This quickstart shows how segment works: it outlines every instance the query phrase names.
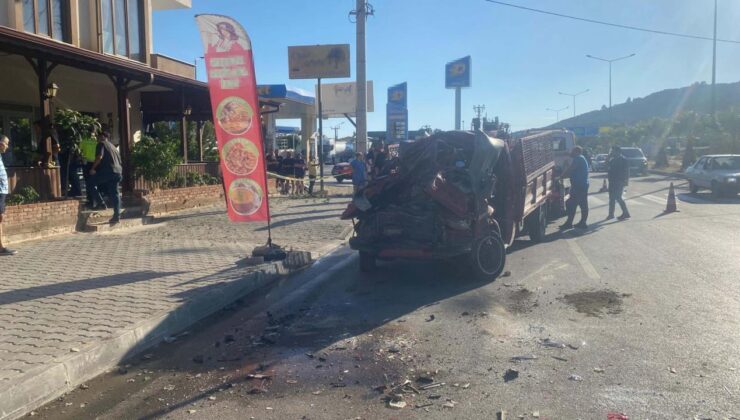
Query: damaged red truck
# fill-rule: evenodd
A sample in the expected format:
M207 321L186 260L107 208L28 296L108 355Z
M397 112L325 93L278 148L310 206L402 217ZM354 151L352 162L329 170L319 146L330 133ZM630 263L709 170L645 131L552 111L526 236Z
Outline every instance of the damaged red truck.
M383 169L383 173L355 195L341 218L354 220L354 235L349 241L351 248L359 251L361 271L373 270L377 260L408 259L437 259L455 261L472 270L471 274L480 279L493 280L501 274L504 268L507 248L518 235L527 233L535 243L544 239L549 209L561 210L563 189L554 177L555 166L552 142L547 132L518 139L502 140L490 137L480 131L453 131L439 133L403 146L398 157L390 160Z

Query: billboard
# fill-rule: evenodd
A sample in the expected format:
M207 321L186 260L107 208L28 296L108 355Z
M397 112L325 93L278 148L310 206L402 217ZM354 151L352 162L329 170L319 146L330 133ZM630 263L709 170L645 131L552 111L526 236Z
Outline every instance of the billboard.
M389 103L387 105L387 134L386 138L388 142L402 142L408 140L408 112L406 108Z
M322 113L324 118L339 117L346 115L356 116L357 98L356 82L347 82L341 83L326 84L322 83L321 88ZM374 112L373 81L367 81L367 93L366 100L367 112ZM318 115L318 102L316 105L316 115ZM316 86L316 97L318 97L318 86Z
M297 46L292 46L288 47L289 62L289 79L295 79L339 78L350 77L350 49L349 44L333 44L331 45Z
M470 87L472 78L471 71L472 73L472 61L471 56L467 56L460 59L447 63L445 67L445 78L446 88L455 88Z
M230 220L236 222L266 221L270 218L266 178L263 137L260 121L260 111L250 38L240 24L231 18L218 15L197 15L196 20L199 27L204 46L210 96L227 206L227 212Z
M407 83L405 82L388 88L388 103L400 106L406 108L407 106Z

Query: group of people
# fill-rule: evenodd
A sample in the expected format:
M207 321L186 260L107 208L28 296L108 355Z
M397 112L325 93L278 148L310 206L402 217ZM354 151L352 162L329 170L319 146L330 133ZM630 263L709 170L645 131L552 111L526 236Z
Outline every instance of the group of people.
M352 177L353 189L355 194L367 185L368 180L381 176L384 172L388 159L388 155L384 148L382 143L375 143L366 156L359 152L355 154L355 158L350 163L352 170Z
M588 200L589 178L589 165L581 147L576 145L571 152L572 162L562 175L563 178L570 178L570 195L566 203L566 210L567 218L565 223L560 226L561 231L574 228L584 229L588 227L587 222L589 213ZM614 219L616 204L619 204L622 213L617 219L626 220L631 217L623 197L624 191L629 181L629 163L623 155L619 146L613 146L609 155L607 176L609 197L609 210L606 220ZM577 224L573 224L577 208L580 208L581 216L580 220Z
M107 209L103 195L107 195L113 208L113 217L109 220L112 225L120 222L121 206L119 191L119 185L122 180L122 168L120 155L118 149L110 141L110 134L106 128L97 137L97 144L95 139L84 140L80 146L82 158L86 160L84 168L84 175L87 197L87 206L92 209ZM10 192L10 183L2 156L10 148L10 139L6 136L0 136L0 256L13 255L17 253L4 246L2 224L6 208L6 200ZM34 124L39 129L40 148L42 159L40 164L43 168L54 164L53 155L58 154L59 150L54 148L54 137L49 131L45 131L41 123Z
M317 176L318 163L314 157L307 162L299 152L294 156L291 151L286 151L283 156L276 150L267 154L267 170L280 176L277 180L277 187L280 194L289 195L313 194L314 187ZM304 181L307 173L309 182L307 188Z

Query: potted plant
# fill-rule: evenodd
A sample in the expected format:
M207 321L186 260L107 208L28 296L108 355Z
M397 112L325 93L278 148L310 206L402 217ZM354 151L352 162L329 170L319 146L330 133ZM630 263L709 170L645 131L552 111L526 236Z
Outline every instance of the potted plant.
M80 144L83 139L95 137L102 127L97 118L69 109L58 109L55 114L55 126L59 137L60 149L60 154L63 160L63 167L60 169L63 171L62 182L63 189L66 194L69 183L69 174L71 163L81 156L80 148Z

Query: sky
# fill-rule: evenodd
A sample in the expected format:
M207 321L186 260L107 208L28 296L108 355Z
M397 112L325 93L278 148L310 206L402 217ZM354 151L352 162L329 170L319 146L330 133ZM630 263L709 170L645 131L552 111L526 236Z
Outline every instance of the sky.
M599 109L608 102L609 82L608 64L586 58L587 54L610 59L636 53L634 57L613 64L613 104L657 91L711 80L712 42L639 32L548 16L493 4L483 0L370 0L376 14L367 21L367 77L374 82L375 112L368 114L368 130L385 130L385 107L388 86L408 82L409 130L416 130L426 125L445 130L454 128L454 91L444 88L444 64L467 55L472 55L472 86L462 91L462 119L467 127L473 116L473 105L485 105L489 117L497 116L517 130L544 126L556 122L556 113L545 109L571 107L559 117L573 116L572 98L557 94L591 90L576 99L577 114ZM350 43L352 58L352 75L350 79L333 79L326 82L352 81L355 76L355 25L349 21L348 12L354 8L355 0L193 0L193 9L154 12L154 51L190 62L204 54L193 16L199 13L226 14L240 21L251 37L255 56L257 83L262 84L284 84L312 91L316 82L308 80L289 80L287 46L296 45ZM659 30L712 37L714 0L506 0L519 5L587 18ZM717 51L717 82L740 81L740 44L719 43ZM740 1L719 0L718 38L740 40ZM340 136L353 134L352 126L346 121L339 132ZM206 74L201 61L198 70L201 80ZM281 125L299 125L293 121L281 121ZM338 119L327 122L331 126L343 123Z

